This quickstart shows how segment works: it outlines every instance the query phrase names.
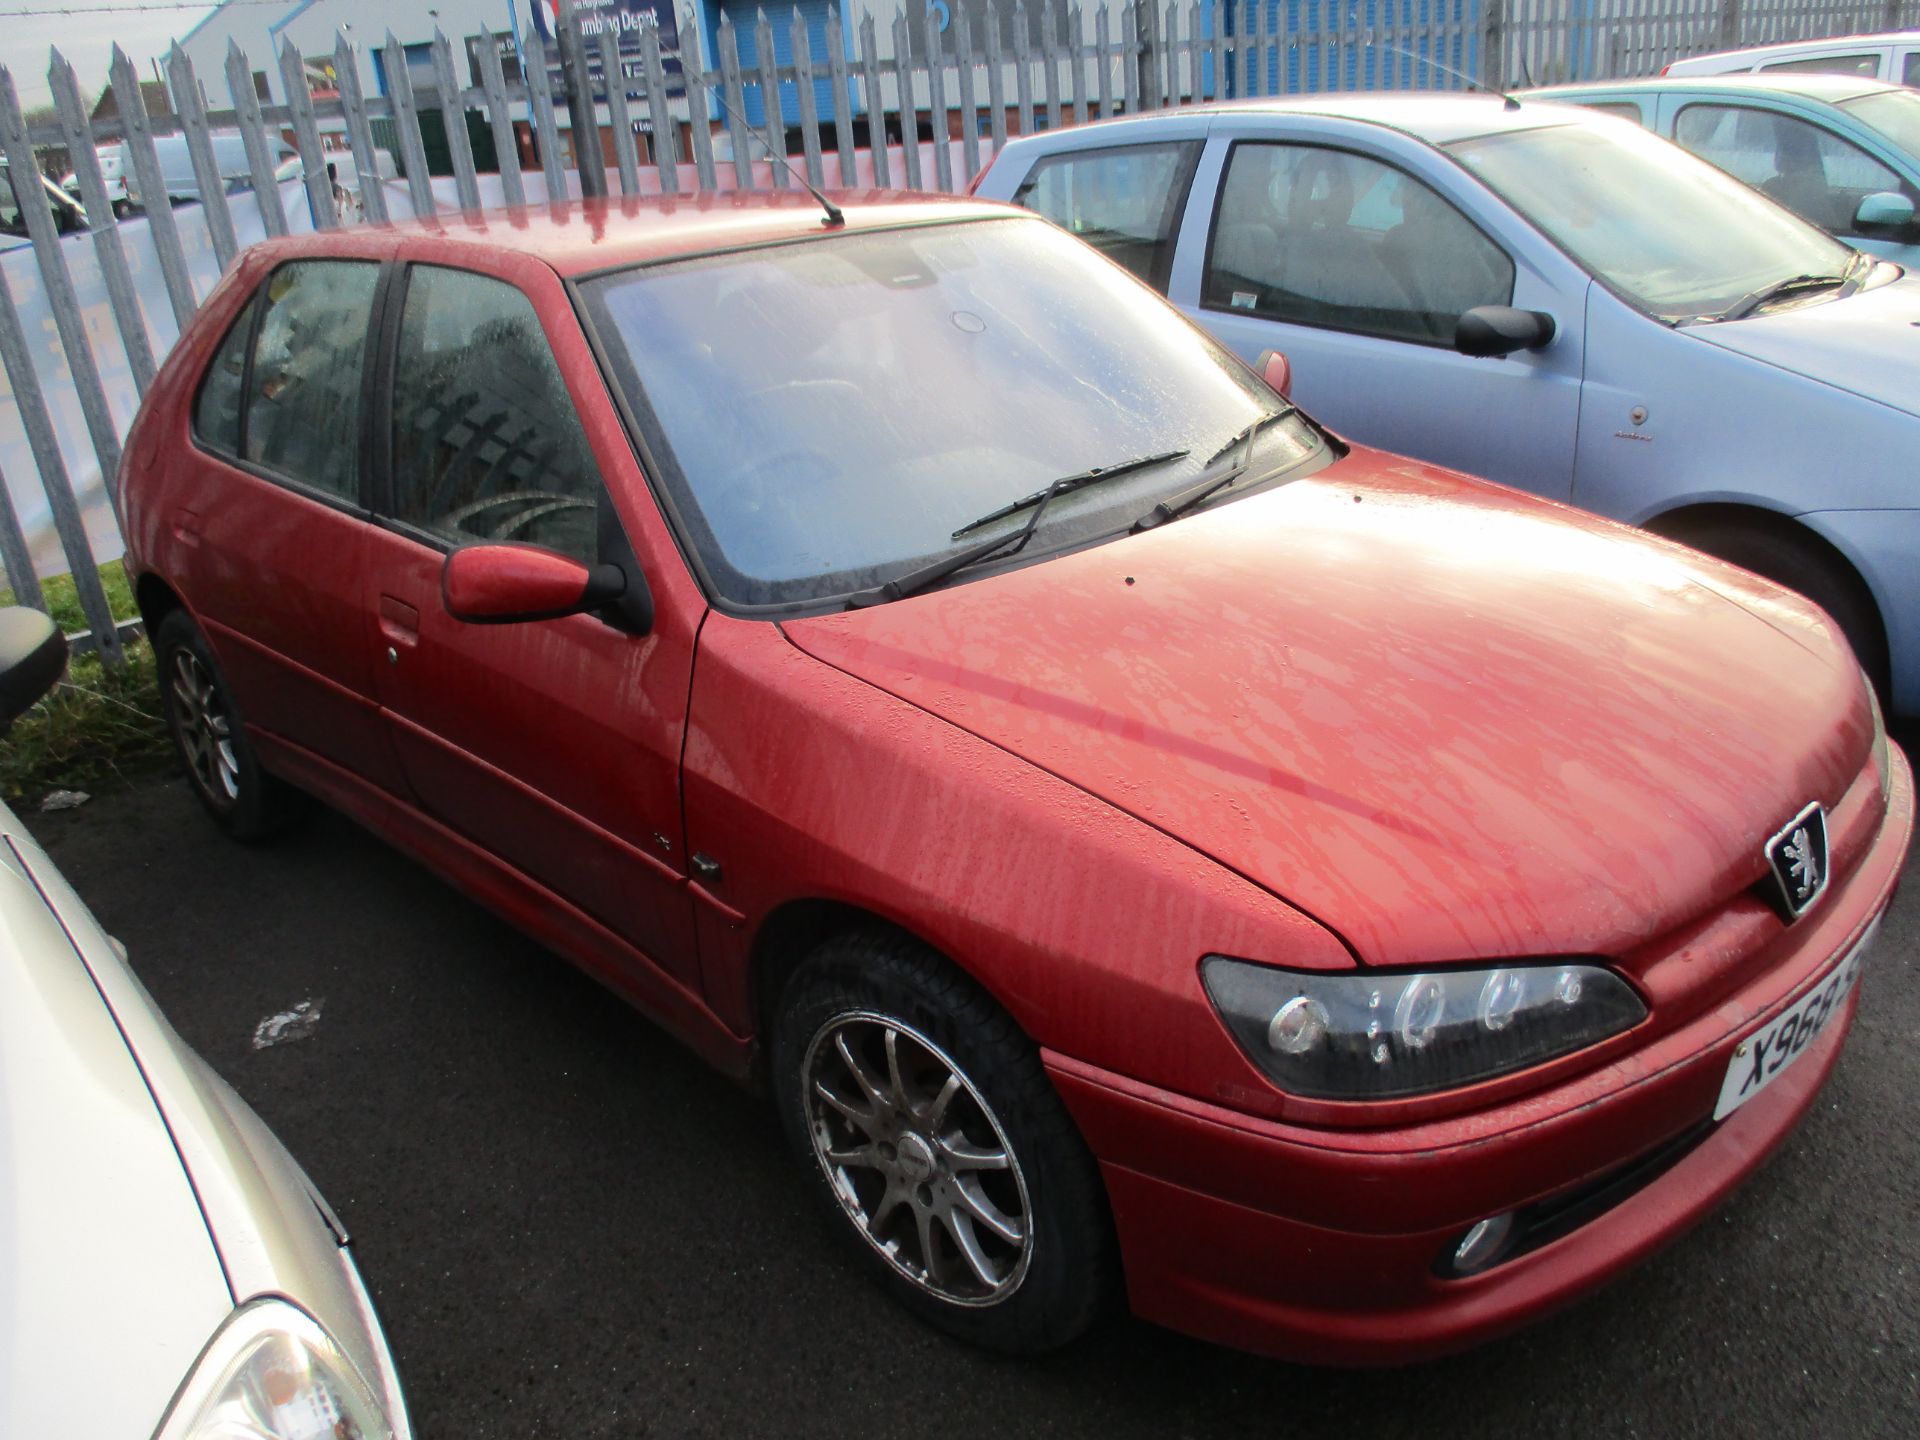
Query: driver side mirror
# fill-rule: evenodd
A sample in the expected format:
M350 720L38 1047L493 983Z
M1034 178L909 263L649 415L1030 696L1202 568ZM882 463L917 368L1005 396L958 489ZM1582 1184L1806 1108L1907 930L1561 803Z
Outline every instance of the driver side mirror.
M1913 226L1917 209L1912 199L1897 192L1885 191L1867 195L1860 202L1854 217L1854 224L1861 233L1877 231L1901 231Z
M473 624L512 624L601 611L617 614L620 627L643 634L652 627L652 602L644 579L630 586L625 569L612 563L589 566L576 559L542 547L520 544L473 544L450 552L442 568L442 604L454 619Z
M1287 358L1277 350L1268 349L1261 354L1256 365L1263 379L1274 392L1283 399L1290 398L1291 366Z
M1472 308L1458 318L1453 348L1465 355L1479 357L1501 357L1523 349L1538 349L1550 343L1557 332L1556 322L1550 314L1507 306L1485 305Z
M68 645L64 634L47 615L23 606L0 607L0 730L52 690L65 670L68 658Z

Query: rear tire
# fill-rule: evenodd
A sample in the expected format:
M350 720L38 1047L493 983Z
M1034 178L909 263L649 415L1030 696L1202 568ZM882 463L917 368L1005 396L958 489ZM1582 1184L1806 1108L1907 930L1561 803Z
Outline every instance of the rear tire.
M197 797L214 821L234 839L255 840L274 833L305 813L310 803L302 793L262 770L245 732L243 720L203 634L184 609L175 609L164 618L154 639L160 687L169 733Z
M783 1127L832 1226L897 1302L938 1329L973 1344L1014 1354L1039 1354L1077 1339L1106 1308L1116 1278L1110 1222L1096 1164L1043 1070L1036 1047L986 993L936 953L909 937L877 927L826 941L791 976L780 999L772 1034L772 1076Z

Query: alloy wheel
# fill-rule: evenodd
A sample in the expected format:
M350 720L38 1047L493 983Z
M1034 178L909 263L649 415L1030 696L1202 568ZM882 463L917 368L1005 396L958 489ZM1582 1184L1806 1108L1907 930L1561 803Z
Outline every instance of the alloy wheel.
M239 762L233 744L231 718L205 666L189 648L175 649L170 680L176 737L192 779L213 802L224 810L238 802L240 790Z
M990 1306L1011 1297L1025 1276L1032 1251L1033 1222L1024 1175L1003 1130L980 1091L954 1061L928 1038L897 1020L865 1011L836 1016L815 1032L802 1065L806 1113L814 1153L840 1206L865 1239L907 1280L937 1299L964 1306Z

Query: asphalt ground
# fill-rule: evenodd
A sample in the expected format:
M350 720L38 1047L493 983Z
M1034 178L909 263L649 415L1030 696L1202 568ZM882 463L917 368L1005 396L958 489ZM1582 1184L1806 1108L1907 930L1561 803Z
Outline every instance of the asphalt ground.
M104 922L180 1032L246 1097L302 1161L346 1222L397 1356L420 1437L718 1435L1183 1437L1225 1435L1914 1436L1920 1432L1920 892L1912 864L1863 981L1863 1004L1841 1065L1806 1122L1762 1173L1701 1228L1595 1297L1517 1336L1451 1360L1395 1371L1321 1371L1246 1357L1120 1317L1060 1355L1023 1363L967 1350L919 1326L874 1291L813 1210L766 1103L729 1086L610 994L341 817L328 813L263 848L229 843L201 815L183 782L151 782L59 815L30 815L33 829ZM321 1020L307 1039L254 1050L257 1023L306 999L321 1002Z

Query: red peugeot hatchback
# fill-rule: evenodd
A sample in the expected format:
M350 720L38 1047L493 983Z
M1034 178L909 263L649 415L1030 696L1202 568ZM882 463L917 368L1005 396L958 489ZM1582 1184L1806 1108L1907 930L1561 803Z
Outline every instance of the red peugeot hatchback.
M826 217L801 196L579 207L277 241L248 251L182 338L141 411L120 480L132 574L159 655L172 728L202 801L238 837L266 833L305 791L347 811L604 980L734 1078L764 1078L832 1222L901 1300L951 1333L1014 1351L1065 1342L1121 1287L1136 1313L1219 1341L1309 1360L1404 1361L1498 1334L1596 1286L1706 1214L1788 1134L1840 1057L1861 964L1910 842L1913 780L1832 622L1794 595L1667 542L1331 436L1124 272L1038 218L984 203L871 198Z

